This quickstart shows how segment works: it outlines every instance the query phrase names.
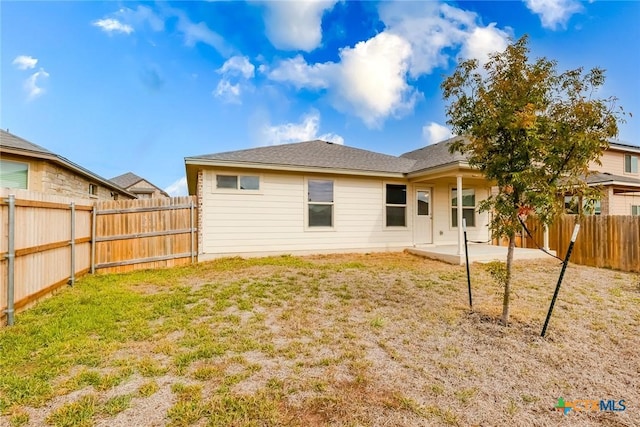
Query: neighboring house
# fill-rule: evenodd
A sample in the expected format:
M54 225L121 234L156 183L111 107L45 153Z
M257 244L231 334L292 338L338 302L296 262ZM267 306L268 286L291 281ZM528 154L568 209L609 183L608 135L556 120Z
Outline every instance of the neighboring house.
M601 186L603 191L600 207L596 206L596 214L609 215L640 215L640 147L615 142L611 142L609 148L600 159L601 166L593 162L589 169L595 172L587 177L587 182L593 186Z
M119 186L136 195L138 199L153 198L166 198L170 196L163 190L141 177L130 172L126 173L110 179L114 183Z
M488 213L477 213L477 204L490 193L490 185L478 171L470 169L463 155L448 153L449 140L396 157L322 141L312 141L185 158L189 194L197 194L199 207L200 260L221 256L350 251L396 250L421 245L462 244L462 218L466 218L469 240L489 241Z
M25 189L50 194L95 199L136 199L134 194L59 155L10 133L0 129L0 187L7 188Z
M489 214L477 212L477 205L491 193L491 184L476 170L470 168L464 155L448 152L452 138L396 157L318 140L185 158L189 194L198 196L199 210L198 226L201 260L230 255L262 255L266 254L390 250L433 245L458 245L458 253L462 253L463 239L461 224L464 217L467 225L469 241L490 241ZM640 188L640 179L634 178L637 174L637 154L640 148L612 142L611 149L602 157L603 171L589 177L590 183L603 185L609 197L602 201L601 214L630 214L617 206L637 203L637 195L628 196Z

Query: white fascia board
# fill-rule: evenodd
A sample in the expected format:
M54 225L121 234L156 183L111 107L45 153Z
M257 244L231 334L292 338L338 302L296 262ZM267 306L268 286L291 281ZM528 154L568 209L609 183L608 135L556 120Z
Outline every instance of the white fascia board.
M341 175L368 176L376 177L395 178L406 179L406 174L399 172L389 172L371 171L347 169L289 165L275 164L240 162L202 159L185 158L185 165L195 165L211 167L238 168L239 169L254 169L295 172L308 173L319 173Z

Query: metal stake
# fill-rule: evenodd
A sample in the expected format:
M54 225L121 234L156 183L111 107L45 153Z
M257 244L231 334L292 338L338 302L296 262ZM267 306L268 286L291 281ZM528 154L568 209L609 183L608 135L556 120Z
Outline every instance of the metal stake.
M545 336L548 325L560 288L567 265L572 252L573 248L575 242L580 228L580 224L576 224L574 229L568 249L566 254L558 281L555 290L544 324L541 334L541 338Z

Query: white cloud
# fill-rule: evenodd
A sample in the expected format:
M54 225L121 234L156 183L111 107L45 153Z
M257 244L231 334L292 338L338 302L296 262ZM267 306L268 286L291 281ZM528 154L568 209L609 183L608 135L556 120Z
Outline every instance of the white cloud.
M238 74L242 76L246 79L253 78L255 71L255 67L249 60L246 56L233 56L226 61L221 68L217 70L220 74L234 75Z
M389 115L400 115L413 108L418 94L405 80L408 67L408 60L411 55L411 46L402 37L383 32L368 40L359 43L353 48L343 48L340 52L341 61L337 63L329 62L310 65L300 56L281 62L267 75L273 80L291 82L296 88L327 89L332 105L339 110L348 112L362 119L371 128L379 127Z
M412 111L421 94L410 84L411 80L432 72L439 67L448 67L451 60L458 57L478 59L483 65L491 52L504 50L508 44L510 29L499 29L494 23L484 26L479 24L480 19L476 13L434 2L383 2L379 7L379 16L386 26L385 30L370 39L340 50L339 62L309 63L299 54L292 58L280 61L271 67L261 67L268 78L274 81L291 83L296 89L324 90L333 107L361 118L369 128L379 127L389 117L397 117Z
M583 7L579 1L575 0L524 0L525 3L528 9L539 16L543 27L553 30L560 28L565 28L568 21L572 15L583 11Z
M92 25L100 28L109 34L113 34L114 32L118 32L122 33L127 34L134 32L132 25L125 24L116 19L112 18L106 18L104 19L100 19L93 22L92 21Z
M282 61L272 70L268 72L268 76L271 80L291 83L298 89L305 87L315 89L325 89L330 86L329 81L330 77L334 74L338 66L334 62L320 63L309 65L300 54L293 58Z
M251 79L255 73L255 66L249 61L247 57L241 56L233 56L224 63L217 71L222 77L213 93L214 96L219 98L228 103L241 104L241 92L251 87L245 81Z
M178 17L177 28L184 36L185 44L191 47L198 43L204 43L214 48L222 55L227 57L232 55L232 50L221 35L211 30L205 22L193 23L188 17L184 11L172 8L168 11L173 15Z
M163 19L158 16L152 9L146 6L139 5L135 10L126 7L119 9L116 15L124 21L134 27L139 27L147 23L151 29L156 32L163 31L165 27Z
M460 51L460 57L467 59L477 59L481 67L488 62L492 53L499 52L503 52L507 47L509 43L509 34L506 32L495 27L495 23L485 27L476 27L468 34Z
M219 82L216 88L213 92L213 96L220 98L225 102L230 103L241 104L241 90L239 84L233 84L228 80L223 78Z
M17 57L12 61L12 64L21 70L33 69L36 65L38 61L39 60L30 56L22 55L21 55Z
M435 68L448 66L450 58L450 52L460 47L460 56L466 59L473 58L478 59L480 63L485 63L489 53L504 50L508 43L509 35L507 31L497 29L494 22L486 26L478 25L479 18L476 13L457 8L446 4L440 4L433 2L393 2L380 5L380 17L387 26L387 31L402 37L410 43L413 51L410 60L410 76L415 78L421 75L432 73Z
M46 79L50 76L45 70L41 68L40 70L34 73L28 78L24 81L24 89L26 90L27 94L29 100L33 99L43 94L45 91L42 87L38 86L41 82L42 79Z
M431 122L423 127L422 130L423 139L427 142L428 145L436 143L447 139L453 136L453 134L450 129L444 126L434 122Z
M182 177L174 182L164 189L170 196L175 197L180 196L184 196L188 195L187 181L186 177Z
M332 94L337 100L333 103L340 109L344 109L352 112L363 120L367 126L374 127L380 126L382 121L390 115L399 115L412 109L417 98L417 93L405 80L412 51L409 43L401 37L386 32L382 32L371 39L357 44L353 49L347 48L343 49L340 54L341 60L340 72L337 87L338 93Z
M286 50L296 50L311 51L320 45L322 40L322 17L325 11L331 10L336 3L336 0L326 1L313 0L297 1L266 1L265 6L265 13L264 18L267 36L275 48Z
M303 117L301 123L288 123L274 126L268 125L264 126L262 130L262 145L276 145L288 143L306 141L318 139L331 142L342 145L344 144L344 138L339 135L332 133L326 133L318 136L320 124L320 116L319 112L314 110Z
M415 78L423 74L430 74L435 68L447 65L448 56L444 49L460 44L465 38L465 28L475 23L475 14L451 7L433 2L394 2L392 3L382 3L379 9L380 17L387 27L387 31L397 35L411 43L413 54L410 59L410 75Z

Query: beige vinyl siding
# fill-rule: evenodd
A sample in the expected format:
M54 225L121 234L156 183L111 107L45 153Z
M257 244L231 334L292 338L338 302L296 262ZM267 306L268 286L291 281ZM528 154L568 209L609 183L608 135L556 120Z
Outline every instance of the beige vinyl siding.
M451 204L450 200L452 188L456 188L456 182L455 178L437 180L431 184L433 195L433 243L437 245L457 244L458 234L458 229L451 226ZM468 227L467 233L468 239L476 241L485 241L489 240L489 234L488 229L489 217L488 212L478 213L476 208L476 227ZM476 207L480 201L486 199L488 196L489 189L483 186L481 182L463 179L463 188L471 188L475 189L476 203Z
M640 177L640 173L632 174L624 172L624 161L625 155L632 155L640 158L640 153L626 153L619 151L611 151L605 151L600 159L602 165L598 165L594 163L590 163L590 170L602 172L607 172L611 174L624 176L625 175L633 177Z
M637 193L632 193L623 195L617 194L612 196L611 201L610 210L609 215L631 215L631 205L640 205L640 192Z
M216 173L246 175L252 172L227 170L205 170L203 188L203 245L201 249L205 258L237 254L246 255L272 253L294 253L357 250L378 250L395 249L413 245L410 227L390 230L383 228L383 182L379 179L340 177L328 175L303 175L272 173L261 174L260 191L252 193L239 191L234 193L216 191L215 184ZM334 180L334 226L330 228L308 228L305 223L306 197L305 178Z

